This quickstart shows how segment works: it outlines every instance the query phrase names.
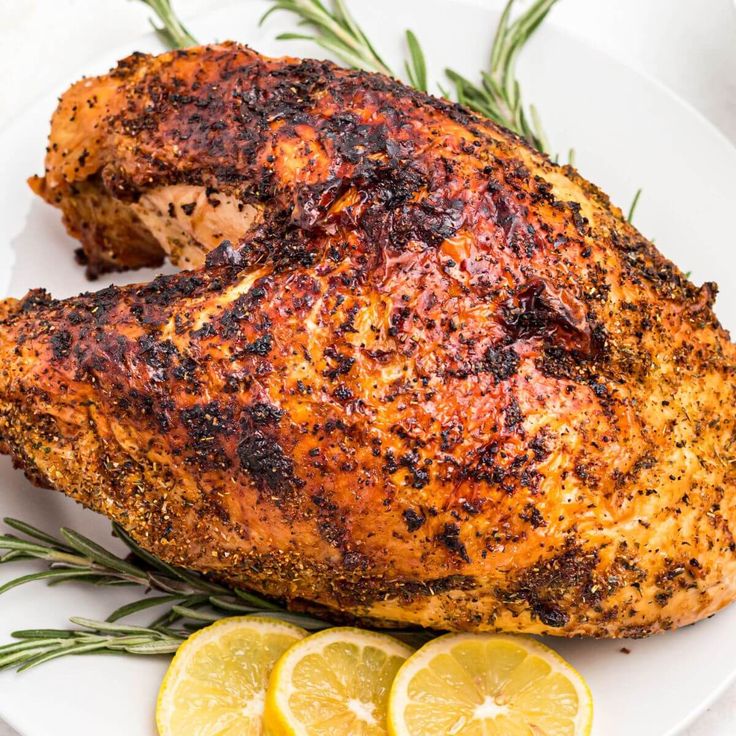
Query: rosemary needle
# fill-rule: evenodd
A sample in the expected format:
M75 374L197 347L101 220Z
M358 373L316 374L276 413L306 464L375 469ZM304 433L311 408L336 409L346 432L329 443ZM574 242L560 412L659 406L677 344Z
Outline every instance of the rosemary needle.
M636 209L638 204L643 190L640 187L636 192L630 205L626 218L627 222L632 223Z
M406 39L410 57L405 63L406 73L412 86L421 91L428 92L427 72L425 56L417 38L411 30L406 30Z
M184 48L190 46L197 45L197 41L186 28L176 15L171 4L171 0L140 0L153 10L162 24L162 26L158 26L151 21L151 24L159 37L165 45L171 48Z

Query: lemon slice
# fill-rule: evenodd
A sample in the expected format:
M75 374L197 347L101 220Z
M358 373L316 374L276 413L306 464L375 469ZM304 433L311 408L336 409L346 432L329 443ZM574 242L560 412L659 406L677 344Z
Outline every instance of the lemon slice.
M386 734L386 708L391 684L398 669L413 650L401 642L387 635L346 627L329 629L311 636L293 646L278 662L273 672L267 694L264 720L266 733L270 736L382 736Z
M399 671L391 690L388 714L388 728L391 736L588 736L592 723L592 697L588 687L580 675L561 657L546 646L526 637L474 634L449 634L429 642L406 661Z
M293 625L264 617L232 617L217 622L195 633L180 646L168 669L159 692L156 711L156 722L160 736L253 736L263 734L262 722L263 708L268 680L275 663L288 648L307 635L306 631Z

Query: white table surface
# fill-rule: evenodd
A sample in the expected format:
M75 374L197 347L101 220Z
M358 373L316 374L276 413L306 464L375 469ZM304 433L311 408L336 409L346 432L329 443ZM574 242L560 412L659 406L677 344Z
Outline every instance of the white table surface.
M736 7L733 0L562 0L550 19L584 35L621 60L661 80L713 122L736 144ZM0 77L3 81L3 92L0 96L0 127L28 103L50 89L63 89L74 72L109 48L122 45L148 30L148 9L131 0L0 0ZM733 736L736 732L736 689L735 685L682 736ZM175 0L175 5L184 18L216 5L236 0ZM16 735L0 721L0 736ZM486 0L496 6L501 0ZM196 22L191 27L196 36Z

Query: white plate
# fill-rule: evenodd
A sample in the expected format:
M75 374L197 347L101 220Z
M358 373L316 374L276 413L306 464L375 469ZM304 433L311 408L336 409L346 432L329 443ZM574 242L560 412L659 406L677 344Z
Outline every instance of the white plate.
M718 280L722 289L716 309L725 326L736 327L736 274L733 237L726 223L736 204L736 149L695 112L659 86L554 26L553 18L524 54L520 70L528 97L538 105L555 149L564 152L574 146L578 168L625 207L638 187L645 187L635 223L697 281ZM586 676L595 696L595 736L670 736L690 722L736 675L736 606L713 618L683 630L642 641L550 641ZM0 715L26 736L154 736L153 706L166 660L97 657L60 660L21 675L0 673ZM48 120L59 90L23 112L0 135L0 223L0 295L21 295L30 287L44 286L60 297L91 288L71 257L76 244L64 234L57 212L31 196L23 181L27 175L40 171ZM480 1L462 3L439 0L351 0L361 21L393 62L401 52L401 30L411 26L422 39L436 79L447 64L472 76L484 64L497 14ZM63 626L68 615L104 616L126 598L126 592L72 586L49 589L37 583L0 597L0 641L16 628ZM32 488L4 457L0 462L0 516L19 516L50 529L71 525L103 541L109 540L107 522L57 494ZM253 0L201 16L189 25L203 41L234 37L265 53L315 54L314 48L274 42L277 31L292 27L288 16L276 16L263 28L256 27L264 2ZM70 77L99 72L133 49L152 51L161 49L150 35ZM114 278L117 283L150 278L149 272ZM0 582L21 573L20 566L0 570Z

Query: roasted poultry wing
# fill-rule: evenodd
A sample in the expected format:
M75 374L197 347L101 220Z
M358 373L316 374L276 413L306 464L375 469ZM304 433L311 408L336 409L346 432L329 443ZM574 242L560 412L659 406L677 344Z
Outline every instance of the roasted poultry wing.
M41 291L4 303L0 335L0 435L2 446L35 483L57 489L121 523L143 547L165 560L338 617L416 624L442 629L497 630L569 635L640 636L693 622L714 612L736 595L734 439L734 347L712 313L713 285L696 288L625 220L603 194L568 167L557 167L511 134L459 107L421 94L385 77L340 69L327 62L264 58L236 44L125 59L110 75L77 83L64 97L54 119L46 175L33 186L63 210L69 230L80 237L92 270L159 262L165 252L178 263L202 269L56 302Z

